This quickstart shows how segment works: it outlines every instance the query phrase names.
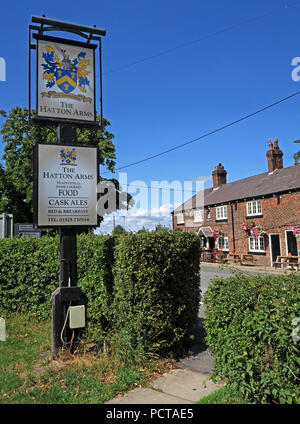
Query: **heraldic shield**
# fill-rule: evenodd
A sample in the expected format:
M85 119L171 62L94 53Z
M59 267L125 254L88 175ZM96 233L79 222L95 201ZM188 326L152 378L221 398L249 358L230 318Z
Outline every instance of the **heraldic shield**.
M61 165L72 165L76 166L77 154L76 150L74 147L72 150L68 150L64 149L60 150L60 153Z
M68 70L59 68L55 70L56 76L56 83L59 88L65 93L69 93L73 91L76 88L77 84L77 71L75 70Z

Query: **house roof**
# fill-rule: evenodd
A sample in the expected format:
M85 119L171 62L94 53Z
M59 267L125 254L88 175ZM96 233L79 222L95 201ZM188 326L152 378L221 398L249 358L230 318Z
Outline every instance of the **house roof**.
M204 190L204 206L208 206L246 199L260 197L297 189L300 189L300 165L295 165L277 170L270 174L267 172L239 180L219 186L217 189L209 188ZM195 208L203 195L203 191L198 193L178 207L176 208L174 212L179 212L183 210L187 211Z

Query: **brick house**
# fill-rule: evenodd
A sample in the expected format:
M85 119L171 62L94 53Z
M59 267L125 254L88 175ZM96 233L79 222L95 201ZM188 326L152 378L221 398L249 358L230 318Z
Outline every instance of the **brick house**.
M300 223L300 164L283 168L283 153L278 146L278 140L274 140L274 144L270 141L267 153L268 172L235 181L227 184L227 172L221 164L217 165L212 172L213 186L195 195L172 212L173 230L180 228L184 231L195 231L201 239L203 249L210 251L216 249L231 253L235 249L237 253L254 255L257 264L272 265L278 255L286 255L290 252L294 255L300 255L300 238L294 236L292 228ZM246 228L255 225L261 229L261 233L257 232L254 237ZM203 207L199 207L199 198L205 199Z

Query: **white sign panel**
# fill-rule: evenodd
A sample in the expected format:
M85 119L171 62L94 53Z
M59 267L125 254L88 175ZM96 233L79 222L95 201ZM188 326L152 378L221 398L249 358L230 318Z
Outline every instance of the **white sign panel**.
M94 49L75 45L66 44L55 41L41 39L37 41L37 102L36 113L38 117L49 119L54 119L84 121L95 121L95 93L94 58Z
M63 145L48 145L38 144L37 161L38 159L37 182L37 226L97 226L97 184L98 174L97 147L83 147Z

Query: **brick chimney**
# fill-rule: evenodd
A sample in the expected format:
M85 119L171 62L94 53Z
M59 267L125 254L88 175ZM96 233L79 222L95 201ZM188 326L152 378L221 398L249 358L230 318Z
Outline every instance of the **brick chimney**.
M283 168L283 152L279 149L278 144L278 139L274 139L274 146L272 142L269 142L269 149L266 154L268 162L268 172L271 173L276 169L279 169Z
M215 189L219 187L221 185L226 184L226 180L227 172L224 168L221 163L219 165L215 166L213 172L212 171L213 183L213 188Z

